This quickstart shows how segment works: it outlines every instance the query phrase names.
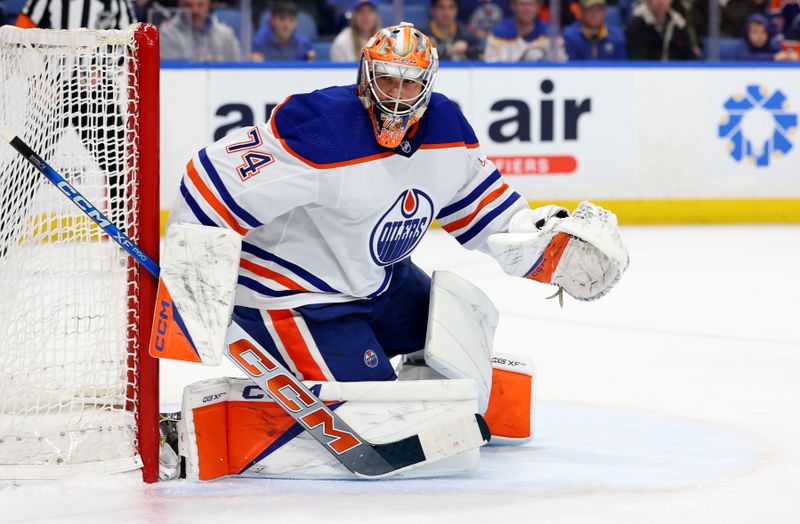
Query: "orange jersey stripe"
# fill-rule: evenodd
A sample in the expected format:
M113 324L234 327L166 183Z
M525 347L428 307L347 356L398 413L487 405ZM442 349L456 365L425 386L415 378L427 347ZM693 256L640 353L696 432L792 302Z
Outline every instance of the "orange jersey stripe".
M284 275L281 274L259 265L249 260L242 258L240 261L240 267L259 275L270 279L280 284L289 289L297 291L308 291L308 290Z
M444 230L450 233L467 225L475 218L482 209L502 195L509 187L505 182L503 185L490 193L484 198L476 209L469 215L443 226Z
M327 381L321 369L311 354L294 319L292 312L288 310L267 310L277 333L288 355L294 363L296 368L303 376L303 380Z
M456 142L436 144L424 144L420 145L419 149L439 149L448 148L465 147L469 149L479 148L479 143L472 144L468 144L462 141L463 142Z
M206 201L231 228L243 236L247 234L248 230L241 227L230 212L217 198L200 177L191 159L187 165L187 173L191 181Z

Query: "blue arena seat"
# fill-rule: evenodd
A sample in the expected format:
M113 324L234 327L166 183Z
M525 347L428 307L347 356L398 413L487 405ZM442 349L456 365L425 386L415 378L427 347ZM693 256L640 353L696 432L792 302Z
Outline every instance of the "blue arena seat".
M414 26L421 29L426 27L429 22L429 10L428 5L416 4L410 4L406 3L404 7L404 21L410 22L414 24Z
M619 10L623 24L630 18L634 7L635 1L633 0L617 0L617 9Z
M739 45L740 39L736 38L720 38L720 61L732 61L736 60L736 52Z
M28 0L5 0L6 13L11 14L16 14L21 13Z
M400 22L394 18L394 8L392 4L384 3L379 3L377 7L378 14L381 20L381 24L385 26L394 24Z
M232 28L235 33L237 38L240 38L241 28L241 16L239 10L235 8L219 8L212 11L212 12L220 22Z
M317 40L312 42L312 46L316 52L316 62L326 62L330 60L330 50L332 45L332 41L321 41Z
M740 39L736 38L720 38L719 42L720 54L719 61L736 61L736 52L739 45ZM710 39L706 37L701 39L701 44L703 48L703 59L709 59L710 52Z
M429 22L429 9L428 4L408 4L404 5L402 20L396 20L394 14L394 6L390 3L380 3L378 6L378 13L384 26L398 23L402 21L413 23L416 28L425 28Z
M318 29L313 17L304 11L299 11L298 18L298 27L297 29L300 33L313 42L318 36Z
M622 28L624 24L623 18L621 12L619 8L615 6L608 6L606 12L605 21L606 25L610 26L614 26Z

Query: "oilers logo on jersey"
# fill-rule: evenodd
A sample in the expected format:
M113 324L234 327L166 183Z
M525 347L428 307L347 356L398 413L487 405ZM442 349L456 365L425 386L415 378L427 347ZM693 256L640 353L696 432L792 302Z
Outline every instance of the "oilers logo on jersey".
M414 188L405 191L398 197L390 208L380 219L374 228L370 237L370 252L375 263L381 266L386 266L394 263L406 257L417 245L428 228L433 218L433 206L431 198L421 190Z

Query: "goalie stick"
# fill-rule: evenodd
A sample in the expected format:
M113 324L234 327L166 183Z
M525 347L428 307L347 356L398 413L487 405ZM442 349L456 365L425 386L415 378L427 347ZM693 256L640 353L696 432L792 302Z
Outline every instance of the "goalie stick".
M236 366L349 470L357 476L368 478L379 478L393 475L420 465L433 462L487 444L490 438L489 428L481 415L477 414L434 425L401 440L379 444L373 444L364 439L331 410L298 379L276 360L232 320L226 343L226 355ZM40 157L21 139L0 122L0 135L20 154L48 179L78 207L154 277L158 278L160 267L124 233Z

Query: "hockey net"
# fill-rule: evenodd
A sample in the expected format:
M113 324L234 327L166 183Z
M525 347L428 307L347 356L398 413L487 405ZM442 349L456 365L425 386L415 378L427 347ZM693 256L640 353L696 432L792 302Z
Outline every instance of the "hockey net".
M154 279L142 270L52 184L4 142L0 146L0 479L51 478L89 469L124 471L144 466L145 480L153 481L157 472L157 365L145 354L154 301ZM62 31L0 27L0 119L147 252L158 255L158 38L153 26L136 25L125 31Z

